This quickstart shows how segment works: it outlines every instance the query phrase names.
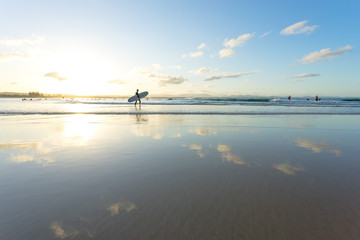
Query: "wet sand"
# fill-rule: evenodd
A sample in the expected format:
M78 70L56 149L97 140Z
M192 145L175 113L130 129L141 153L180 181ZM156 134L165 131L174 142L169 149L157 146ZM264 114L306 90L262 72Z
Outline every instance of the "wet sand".
M359 116L311 115L288 116L284 115L257 116L195 115L130 115L112 116L80 114L76 115L59 115L3 116L0 120L0 239L278 239L360 239L360 175Z

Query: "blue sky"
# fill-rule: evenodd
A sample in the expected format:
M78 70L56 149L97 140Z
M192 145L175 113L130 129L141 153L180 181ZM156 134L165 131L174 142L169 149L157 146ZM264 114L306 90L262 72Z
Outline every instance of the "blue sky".
M20 92L37 91L49 93L132 95L137 88L148 91L154 95L178 95L182 94L220 96L242 95L313 96L358 96L360 91L360 55L358 50L360 39L360 2L355 0L335 1L165 1L53 0L34 1L14 0L2 3L0 18L0 91L13 91Z

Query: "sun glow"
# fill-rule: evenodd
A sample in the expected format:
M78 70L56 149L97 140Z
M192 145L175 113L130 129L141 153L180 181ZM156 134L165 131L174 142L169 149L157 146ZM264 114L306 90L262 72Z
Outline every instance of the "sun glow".
M117 78L114 68L102 57L92 52L94 51L86 51L77 49L54 54L44 60L43 64L48 72L56 72L61 78L47 79L46 92L51 93L76 94L77 95L88 95L107 94L115 92L114 86L106 82Z

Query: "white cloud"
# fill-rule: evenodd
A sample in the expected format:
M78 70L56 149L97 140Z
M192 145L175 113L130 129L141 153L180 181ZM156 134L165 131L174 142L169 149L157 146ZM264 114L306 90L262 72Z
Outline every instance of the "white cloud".
M175 65L177 66L170 66L170 68L175 69L181 69L181 66L179 65Z
M0 53L0 61L8 61L20 59L25 59L30 58L30 55L21 53Z
M311 26L305 26L307 22L306 19L305 21L301 21L294 24L283 29L280 33L280 34L285 35L291 35L298 34L309 33L315 30L315 29L319 27L320 26L315 25Z
M58 72L51 72L44 75L46 77L51 77L56 79L60 81L66 80L69 78L65 77L61 77Z
M271 33L273 31L269 31L267 32L266 32L259 37L262 38L263 38Z
M219 55L221 58L226 57L228 57L234 54L234 53L233 49L229 48L225 48L219 51Z
M196 52L192 52L185 54L182 55L183 58L189 57L194 58L200 57L204 54L203 53L202 51L198 51Z
M212 72L216 72L219 70L215 69L211 69L204 67L202 67L200 68L196 70L194 70L190 71L198 75L207 73Z
M159 70L163 69L162 65L160 64L153 64L152 66L155 70Z
M206 44L205 43L201 43L198 47L198 49L201 49L206 48Z
M320 74L306 73L302 73L304 74L300 74L293 76L289 76L285 78L303 78L312 77L316 77L320 76Z
M31 37L24 38L20 39L4 39L0 40L0 46L3 45L3 46L12 47L18 47L35 45L42 42L45 38L33 34Z
M112 80L106 81L106 83L113 84L118 84L119 85L127 83L123 80L117 79L116 80Z
M185 77L181 76L174 76L158 74L152 74L148 76L150 77L148 78L154 78L158 80L159 80L159 85L161 86L165 86L169 84L181 84L187 81L187 79Z
M254 73L259 71L250 71L252 72L236 73L224 73L221 75L216 75L210 76L204 80L207 81L218 80L224 78L239 78L245 75L253 74Z
M229 39L231 40L226 39L224 40L223 45L226 47L233 48L238 46L242 46L256 34L254 33L251 34L249 33L238 36L236 39Z
M309 54L305 56L301 59L301 62L304 64L312 63L320 60L328 58L332 58L340 56L352 51L353 50L352 46L348 45L340 48L331 52L330 48L324 49L319 50L321 51L316 51Z

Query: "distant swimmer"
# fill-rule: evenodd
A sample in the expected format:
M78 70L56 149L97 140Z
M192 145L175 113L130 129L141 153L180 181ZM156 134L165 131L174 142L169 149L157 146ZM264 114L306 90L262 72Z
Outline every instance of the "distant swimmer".
M289 95L288 98L288 100L291 100L291 95Z
M141 103L140 97L139 93L139 90L138 88L135 94L138 98L135 102L135 106L137 103L138 100L140 105Z
M317 95L316 94L315 101L318 101L319 99Z

